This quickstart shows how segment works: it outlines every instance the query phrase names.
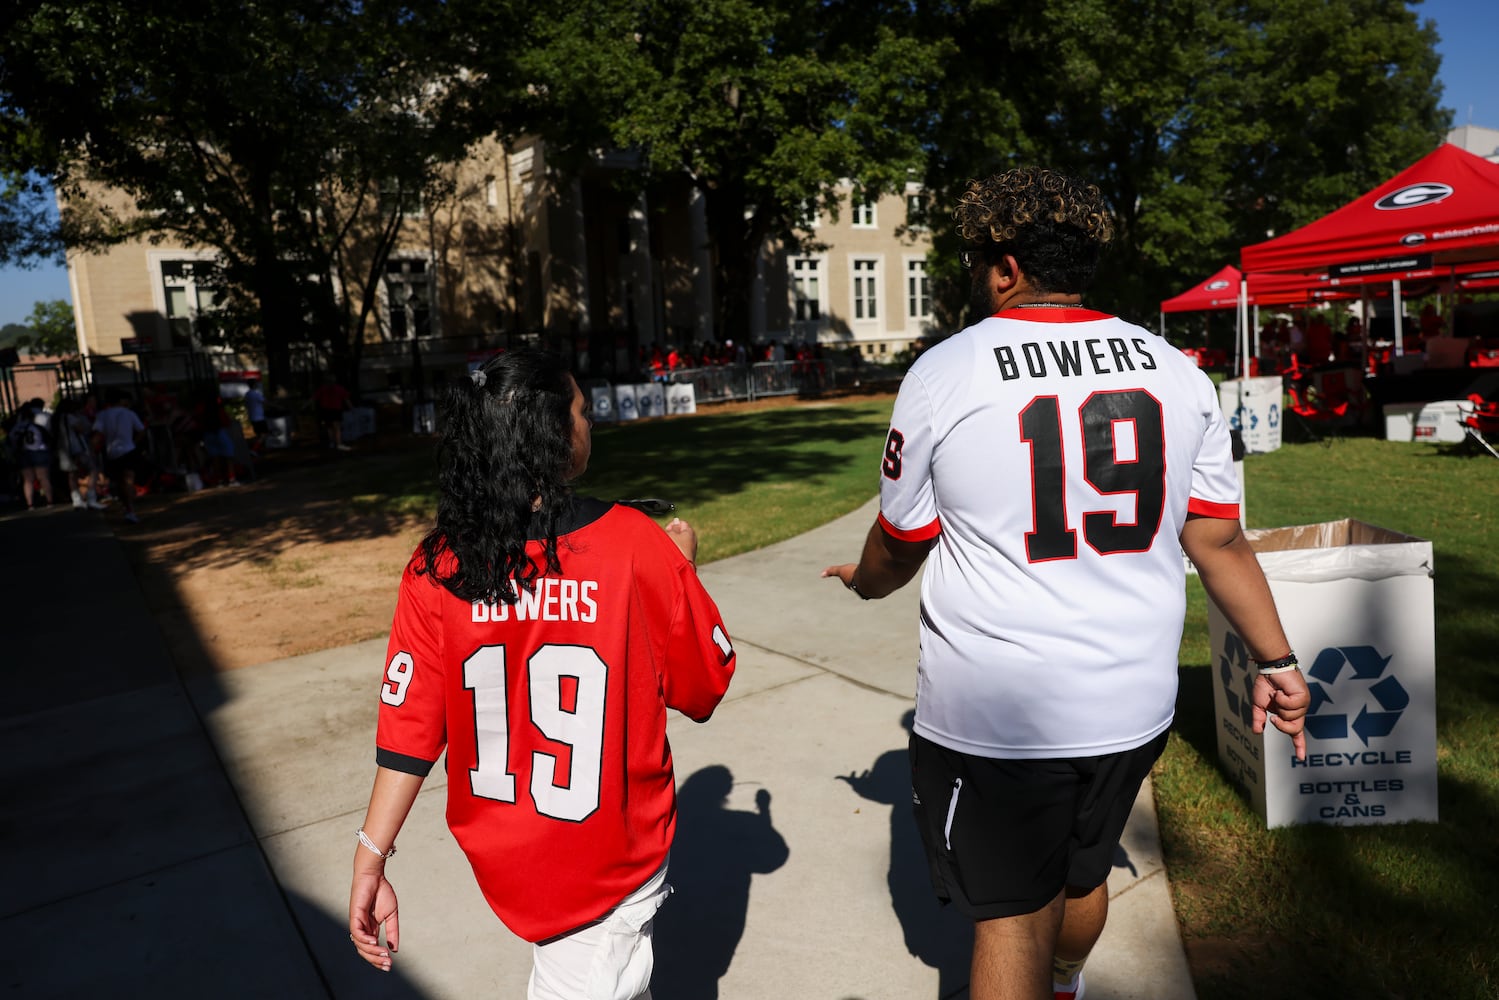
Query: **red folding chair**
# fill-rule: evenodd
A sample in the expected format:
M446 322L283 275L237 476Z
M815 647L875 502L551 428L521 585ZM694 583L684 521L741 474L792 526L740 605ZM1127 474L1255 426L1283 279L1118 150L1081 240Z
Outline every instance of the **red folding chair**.
M1499 440L1499 401L1487 401L1479 394L1470 394L1466 400L1459 403L1460 420L1466 436L1499 460L1499 453L1490 442L1489 437Z
M1285 389L1291 400L1289 410L1300 427L1314 440L1322 440L1315 427L1335 430L1360 423L1369 403L1357 368L1337 368L1316 372L1302 368L1293 354L1284 380Z

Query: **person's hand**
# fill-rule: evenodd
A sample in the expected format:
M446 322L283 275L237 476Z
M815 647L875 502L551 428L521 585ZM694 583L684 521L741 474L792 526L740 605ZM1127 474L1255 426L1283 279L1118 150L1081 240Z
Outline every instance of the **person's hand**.
M395 890L381 871L356 871L351 890L349 921L350 938L362 959L381 971L390 971L393 952L398 951L399 937L398 905ZM383 924L387 947L381 945L379 935Z
M1297 759L1304 760L1306 753L1306 739L1304 731L1304 719L1310 705L1311 697L1304 677L1300 669L1256 676L1253 689L1253 733L1263 733L1268 718L1275 727L1292 738Z
M873 792L875 785L873 778L873 773L871 769L865 769L861 772L850 771L847 775L835 775L835 780L842 780L848 783L854 791L864 798L875 798Z
M664 530L686 558L695 564L698 545L698 541L696 533L689 523L678 518L674 518L671 522L664 526Z
M826 567L820 574L820 578L837 578L847 589L857 567L857 562Z

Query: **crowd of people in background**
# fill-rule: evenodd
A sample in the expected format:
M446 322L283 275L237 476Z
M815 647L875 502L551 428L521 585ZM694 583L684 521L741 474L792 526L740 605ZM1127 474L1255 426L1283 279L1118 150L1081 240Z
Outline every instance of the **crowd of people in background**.
M1294 363L1296 367L1314 367L1331 364L1357 366L1363 368L1388 360L1390 344L1384 340L1371 344L1372 332L1366 331L1360 317L1349 315L1340 330L1335 327L1325 311L1304 311L1289 315L1269 316L1261 325L1259 340L1259 364L1262 375L1289 371ZM1402 323L1402 351L1407 354L1423 352L1430 341L1446 334L1446 322L1433 304L1427 303L1418 316L1405 316Z
M681 347L674 344L642 346L639 352L640 368L649 370L653 378L662 379L674 372L691 369L762 363L779 363L790 361L804 367L820 364L823 359L821 345L797 340L783 343L774 338L762 344L747 347L742 343L736 345L733 341L689 343Z
M121 387L71 397L61 394L54 405L36 397L0 420L0 509L18 503L29 510L59 504L64 492L78 509L101 509L118 501L132 522L137 493L238 486L270 436L267 400L257 379L251 379L232 414L216 384L180 387L151 382L133 392ZM621 337L608 357L590 357L586 341L579 341L572 362L579 379L600 378L664 382L695 370L774 364L784 366L792 378L814 389L824 385L828 365L821 345L811 341L773 339L760 343L706 340L632 346ZM310 401L322 445L329 450L350 451L343 435L343 417L356 404L350 391L329 375L314 388ZM855 368L861 359L853 349Z
M670 381L675 374L692 370L791 362L799 373L822 369L825 364L822 345L810 341L770 339L762 343L748 344L732 340L672 342L642 345L632 351L622 336L609 356L595 356L586 339L580 339L575 346L572 368L579 379L602 378L614 380L638 380Z
M0 503L8 505L18 499L28 511L61 504L65 492L75 509L101 510L118 501L128 522L136 522L135 501L140 492L153 488L201 489L210 486L238 486L244 464L238 443L244 436L215 387L191 389L181 395L159 385L149 385L137 405L133 393L118 387L105 391L102 404L98 392L59 398L54 407L41 397L22 404L0 424L4 437L0 449Z

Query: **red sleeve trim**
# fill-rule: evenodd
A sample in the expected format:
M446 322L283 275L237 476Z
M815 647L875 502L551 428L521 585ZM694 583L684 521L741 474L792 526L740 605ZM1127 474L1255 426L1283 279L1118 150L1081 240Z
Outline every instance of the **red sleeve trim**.
M1240 505L1236 503L1217 503L1190 497L1188 505L1188 513L1208 517L1237 520L1240 516Z
M927 541L939 535L941 531L940 520L935 519L928 524L911 530L901 529L892 524L881 512L878 516L878 522L886 533L902 541L913 542Z

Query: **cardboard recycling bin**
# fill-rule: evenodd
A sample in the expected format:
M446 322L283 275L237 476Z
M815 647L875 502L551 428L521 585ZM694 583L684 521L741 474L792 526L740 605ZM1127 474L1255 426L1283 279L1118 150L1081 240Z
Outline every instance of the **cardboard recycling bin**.
M639 386L632 384L620 384L613 387L614 407L617 421L632 421L638 419L637 396Z
M1219 760L1270 828L1300 823L1363 825L1437 819L1433 560L1431 542L1346 518L1340 521L1246 532L1268 580L1283 624L1311 688L1312 702L1306 721L1307 757L1297 762L1291 740L1268 722L1264 735L1253 735L1250 694L1255 674L1244 643L1210 599L1208 615L1213 654L1213 691Z
M591 418L595 423L613 423L618 419L613 388L606 383L598 383L589 385L586 391L590 394Z
M657 382L639 384L635 386L636 410L639 418L658 417L666 414L666 396L664 384Z
M1240 431L1248 453L1267 453L1279 449L1282 443L1282 409L1284 398L1282 378L1277 375L1227 380L1219 384L1219 403L1231 429Z
M666 386L666 409L668 413L673 415L692 414L696 412L696 386L692 383L671 383Z
M413 433L420 435L430 435L436 433L436 410L435 403L427 402L414 403L412 410L413 426Z

